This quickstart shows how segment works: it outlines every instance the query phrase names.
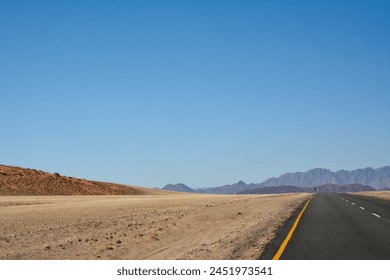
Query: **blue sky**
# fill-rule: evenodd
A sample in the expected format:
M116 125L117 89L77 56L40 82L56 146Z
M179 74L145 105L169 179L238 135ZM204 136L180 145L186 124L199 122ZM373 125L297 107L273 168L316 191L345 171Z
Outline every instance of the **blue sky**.
M0 163L39 169L77 177L154 187L161 187L169 183L183 182L193 187L217 186L238 181L259 182L286 172L305 171L318 166L334 170L384 166L390 163L390 5L387 1L6 1L0 0Z

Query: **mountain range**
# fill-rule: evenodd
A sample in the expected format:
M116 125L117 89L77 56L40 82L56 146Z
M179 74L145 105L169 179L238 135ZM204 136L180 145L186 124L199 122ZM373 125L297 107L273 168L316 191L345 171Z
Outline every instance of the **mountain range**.
M390 187L390 166L374 169L370 167L351 171L342 170L334 172L328 169L322 169L320 168L312 169L306 172L287 173L282 175L277 178L270 178L259 185L263 186L288 185L293 185L303 187L313 187L326 184L335 184L339 185L352 184L358 184L367 185L377 189L385 187Z
M336 185L332 184L325 184L327 185L322 185L315 188L302 187L292 186L276 186L262 187L254 189L247 190L239 193L240 194L271 194L292 193L296 193L307 192L311 193L316 192L328 193L335 192L341 193L346 192L352 192L373 191L377 191L374 188L367 186L359 184Z
M274 177L266 180L260 183L252 183L248 184L242 181L232 184L215 187L197 189L193 189L184 184L180 184L180 189L191 192L215 194L233 194L246 192L260 188L285 186L303 188L307 190L322 186L318 191L324 191L328 188L342 192L348 189L353 189L347 191L363 191L366 187L370 187L374 190L390 188L390 166L374 169L370 167L351 171L341 170L334 172L328 169L318 168L312 169L305 172L286 173L278 177ZM170 188L174 188L175 185L169 184ZM328 186L345 186L343 187L330 187ZM356 184L355 188L351 187Z

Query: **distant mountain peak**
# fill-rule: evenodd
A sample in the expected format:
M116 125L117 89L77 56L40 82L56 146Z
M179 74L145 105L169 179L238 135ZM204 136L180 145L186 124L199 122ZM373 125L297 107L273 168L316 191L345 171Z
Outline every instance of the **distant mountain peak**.
M298 173L303 173L318 172L322 172L324 173L329 172L333 172L329 169L325 168L314 168L312 169L311 169L305 172L295 172Z
M193 189L182 183L178 183L176 184L169 184L163 187L162 189L165 190L181 192L196 192Z

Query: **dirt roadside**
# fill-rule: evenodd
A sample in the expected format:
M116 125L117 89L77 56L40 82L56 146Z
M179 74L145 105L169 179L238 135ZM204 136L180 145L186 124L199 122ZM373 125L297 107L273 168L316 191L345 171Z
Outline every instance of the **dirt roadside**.
M217 195L173 194L171 195L117 196L58 196L0 197L0 259L48 259L52 260L75 259L255 259L259 257L267 244L272 239L277 228L308 198L309 194L223 196Z

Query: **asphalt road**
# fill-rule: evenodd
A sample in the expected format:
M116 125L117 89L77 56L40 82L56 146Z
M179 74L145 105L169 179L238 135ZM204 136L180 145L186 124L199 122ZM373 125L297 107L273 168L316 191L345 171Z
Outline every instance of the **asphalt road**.
M390 201L348 194L331 194L319 193L313 198L302 215L300 221L280 258L280 259L301 260L377 260L381 259L390 260ZM280 235L279 239L285 238L285 236ZM268 256L275 253L269 252ZM279 244L283 241L279 240Z

